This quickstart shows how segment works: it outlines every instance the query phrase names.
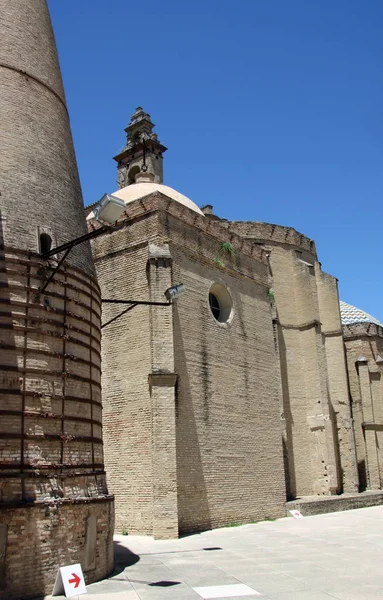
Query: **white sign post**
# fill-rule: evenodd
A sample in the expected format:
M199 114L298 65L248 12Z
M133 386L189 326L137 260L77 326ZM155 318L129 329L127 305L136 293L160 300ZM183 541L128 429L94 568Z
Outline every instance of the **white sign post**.
M291 515L296 519L299 519L304 518L302 514L297 510L290 510Z
M58 572L52 594L53 596L65 594L67 598L87 593L86 587L82 570L80 563L72 565L61 567Z

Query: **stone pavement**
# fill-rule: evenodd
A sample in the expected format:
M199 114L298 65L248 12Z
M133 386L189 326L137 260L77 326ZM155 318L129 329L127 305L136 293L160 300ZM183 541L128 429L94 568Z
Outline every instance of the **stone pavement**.
M285 518L274 521L221 529L186 536L178 540L156 541L149 537L129 536L116 536L116 572L108 579L88 586L88 596L76 596L75 600L195 600L215 598L230 600L328 600L383 600L383 506L308 517L301 519Z

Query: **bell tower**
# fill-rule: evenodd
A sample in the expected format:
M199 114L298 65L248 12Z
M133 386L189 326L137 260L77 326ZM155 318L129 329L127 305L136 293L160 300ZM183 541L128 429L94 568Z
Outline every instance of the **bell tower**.
M136 177L138 173L147 171L153 174L155 183L163 183L163 153L168 149L159 142L157 134L153 132L154 125L149 114L145 112L141 107L137 107L131 118L129 125L125 130L127 134L127 140L126 147L118 155L114 157L118 164L118 187L120 189L136 182Z

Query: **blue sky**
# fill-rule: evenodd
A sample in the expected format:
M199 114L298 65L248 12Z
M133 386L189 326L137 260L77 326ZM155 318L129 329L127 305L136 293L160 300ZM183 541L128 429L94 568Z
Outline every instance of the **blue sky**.
M169 149L165 156L165 183L187 195L199 205L213 204L215 213L228 219L264 221L291 226L315 240L323 269L338 278L341 298L367 311L383 321L382 245L383 145L382 107L383 103L383 3L379 0L239 0L195 0L191 3L178 0L147 0L141 4L122 0L49 0L66 92L85 203L89 204L116 187L116 167L112 158L125 144L125 127L138 104L151 114L161 141Z

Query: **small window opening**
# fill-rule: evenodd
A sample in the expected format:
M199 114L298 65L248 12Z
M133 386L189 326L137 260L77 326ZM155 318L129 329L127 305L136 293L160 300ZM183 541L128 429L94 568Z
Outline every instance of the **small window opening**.
M128 173L128 178L129 184L134 184L135 182L136 175L140 172L140 167L137 165L131 168Z
M40 234L40 254L44 254L50 251L52 246L52 239L50 235L44 232Z

